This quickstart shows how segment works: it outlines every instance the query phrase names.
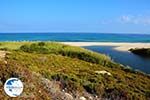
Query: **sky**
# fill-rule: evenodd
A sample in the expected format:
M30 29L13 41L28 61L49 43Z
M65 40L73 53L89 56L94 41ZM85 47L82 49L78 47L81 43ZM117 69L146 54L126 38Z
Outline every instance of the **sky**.
M150 34L150 0L0 0L0 31L1 33L6 32L10 32L14 33L21 32L73 32L85 32L108 33L133 33L146 34Z

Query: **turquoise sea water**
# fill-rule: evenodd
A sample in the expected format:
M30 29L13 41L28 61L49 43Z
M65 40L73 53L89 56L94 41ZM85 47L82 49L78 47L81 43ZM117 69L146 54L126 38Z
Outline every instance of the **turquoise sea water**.
M23 40L30 41L51 41L72 42L80 41L81 42L150 42L150 34L148 35L143 35L145 34L140 35L136 34L117 34L101 33L0 33L0 41L25 41Z

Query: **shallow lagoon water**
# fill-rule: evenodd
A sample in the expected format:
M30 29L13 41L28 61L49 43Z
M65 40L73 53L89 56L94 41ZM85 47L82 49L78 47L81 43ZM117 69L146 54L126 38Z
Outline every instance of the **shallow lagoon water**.
M85 46L84 48L97 52L105 54L111 57L114 61L122 64L128 66L132 67L134 69L140 70L146 73L150 74L150 58L145 58L137 55L130 52L127 52L119 51L112 49L115 47L111 46Z

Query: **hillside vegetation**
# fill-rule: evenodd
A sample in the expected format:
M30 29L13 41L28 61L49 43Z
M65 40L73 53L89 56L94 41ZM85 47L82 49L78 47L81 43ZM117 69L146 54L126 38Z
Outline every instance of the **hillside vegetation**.
M105 99L118 100L138 100L136 99L146 100L150 99L150 76L141 72L134 71L130 68L125 67L122 65L114 62L107 56L78 47L69 46L58 43L48 42L31 43L23 42L16 42L12 43L6 42L8 43L0 43L0 48L4 51L5 49L6 55L4 58L0 58L0 99L10 99L4 92L3 85L8 78L13 77L18 77L23 81L24 85L24 90L21 96L17 98L12 99L26 99L49 100L83 100L84 97L88 100L101 100ZM10 44L14 44L14 47L11 47Z
M140 56L146 57L150 57L150 48L134 48L136 49L132 49L128 50L131 51L131 52Z

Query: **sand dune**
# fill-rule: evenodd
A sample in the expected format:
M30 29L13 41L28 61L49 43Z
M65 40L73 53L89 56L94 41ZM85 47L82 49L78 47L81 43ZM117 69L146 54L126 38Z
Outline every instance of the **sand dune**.
M108 42L61 42L68 45L77 46L114 46L113 50L114 49L120 51L127 51L132 48L150 48L150 43L122 43Z

